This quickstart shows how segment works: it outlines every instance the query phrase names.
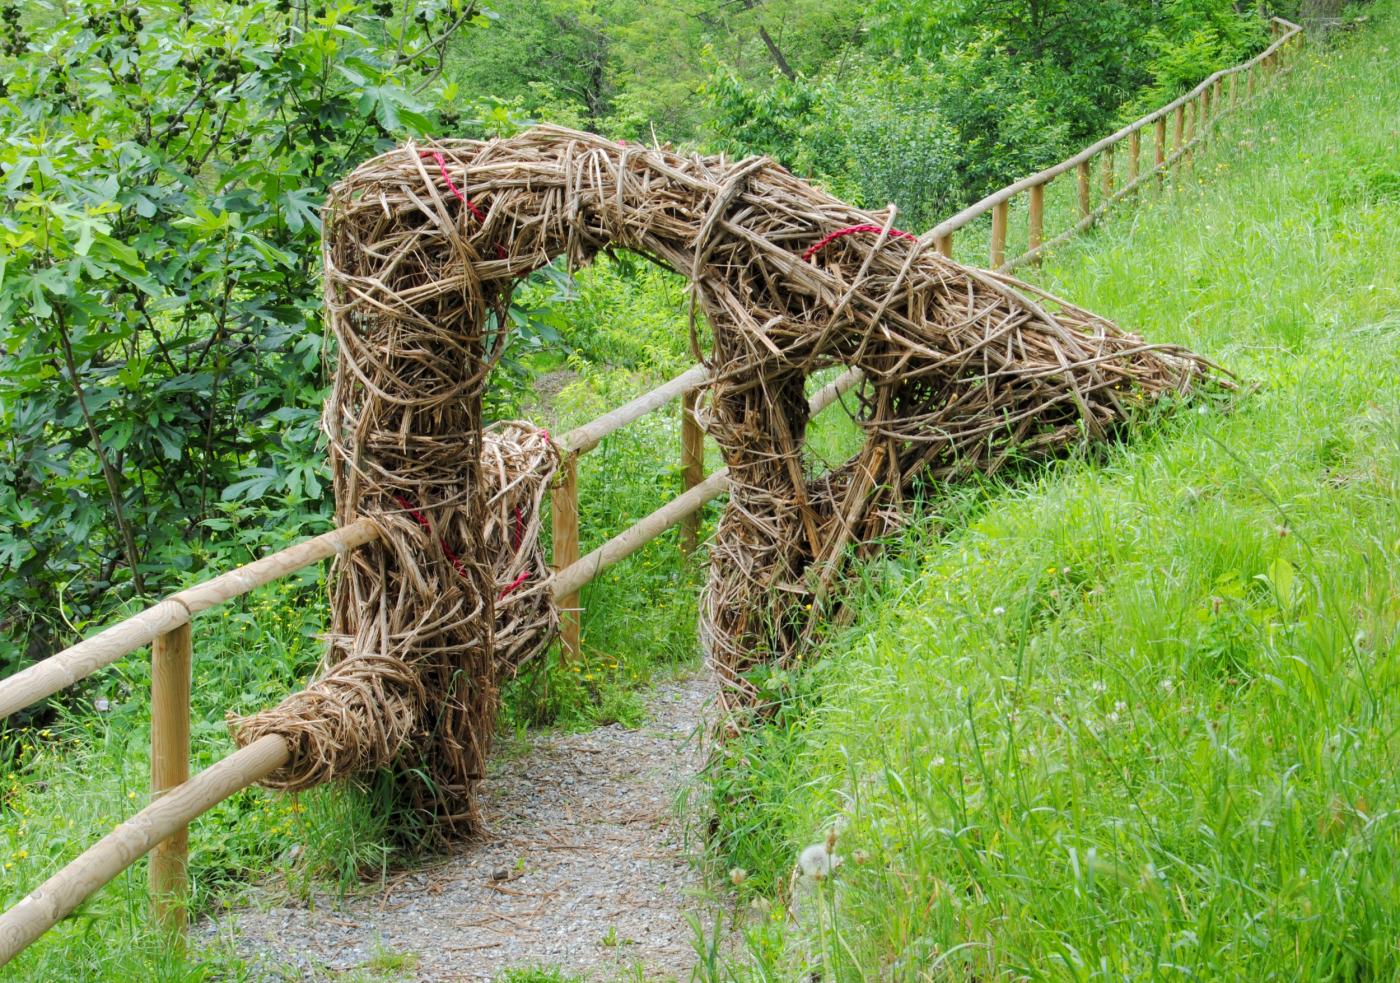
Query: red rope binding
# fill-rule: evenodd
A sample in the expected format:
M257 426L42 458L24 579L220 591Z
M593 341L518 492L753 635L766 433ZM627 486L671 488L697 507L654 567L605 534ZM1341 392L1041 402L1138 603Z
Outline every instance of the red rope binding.
M405 497L396 495L394 500L424 529L432 533L432 528L426 517L416 509L412 505ZM459 575L466 579L468 575L464 565L442 537L437 538L445 555ZM502 600L528 580L530 575L528 571L522 571L513 582L506 586L498 596L498 600ZM522 522L519 506L516 510L517 527L519 530ZM514 547L519 548L518 540ZM516 534L523 535L523 530Z
M414 508L406 498L396 495L395 500L421 527L431 533L432 527L424 515ZM439 536L438 541L445 555L459 574L465 579L469 579L465 566L448 545L445 539Z
M803 261L811 260L813 256L831 242L843 237L859 233L873 233L878 234L885 231L884 227L871 224L859 224L838 229L828 234L807 249L802 256ZM892 237L904 238L917 241L917 236L908 232L891 228L887 233Z
M484 224L486 220L486 214L472 200L468 199L453 181L447 169L444 156L441 152L433 151L431 155L438 165L442 177L451 191L464 205L471 213L478 222ZM499 258L504 259L508 258L508 253L502 245L496 244L496 250Z
M451 191L471 212L478 222L484 223L486 219L485 213L460 190L452 180L447 169L444 156L441 152L433 151L431 155L440 168L441 175Z
M528 571L522 571L515 580L504 588L498 596L498 600L503 600L512 592L528 580L529 576Z

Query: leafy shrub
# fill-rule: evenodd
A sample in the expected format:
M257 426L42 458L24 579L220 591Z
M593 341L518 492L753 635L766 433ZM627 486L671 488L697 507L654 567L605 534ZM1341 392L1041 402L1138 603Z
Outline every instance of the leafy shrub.
M1161 6L1130 3L1077 4L1064 0L1035 4L940 0L906 3L889 1L868 8L862 46L830 72L809 77L750 79L719 65L706 87L712 141L732 154L764 153L872 210L894 201L909 227L922 228L994 190L1063 158L1112 127L1125 109L1135 114L1155 106L1261 44L1265 22L1253 13L1239 14L1227 0L1174 0Z
M313 527L327 515L327 488L315 425L324 394L317 272L320 204L329 183L364 156L432 127L433 79L451 30L475 27L480 19L462 0L416 1L402 20L385 18L385 3L337 2L313 9L283 0L149 0L140 4L97 0L81 5L38 3L6 8L8 62L0 95L0 438L0 570L0 608L0 673L53 646L66 627L52 622L64 584L78 584L63 597L67 620L81 627L118 597L159 590L202 560L189 546L213 529Z

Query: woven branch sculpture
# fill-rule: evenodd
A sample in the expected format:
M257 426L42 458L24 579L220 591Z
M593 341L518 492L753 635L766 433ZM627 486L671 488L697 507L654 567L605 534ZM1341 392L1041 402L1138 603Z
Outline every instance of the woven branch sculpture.
M515 138L400 148L367 162L335 188L327 205L324 246L326 311L339 346L336 382L325 414L340 522L372 515L386 532L334 571L328 674L308 691L236 727L243 743L270 731L294 737L297 754L277 782L290 789L391 764L401 772L406 805L429 812L449 832L471 828L473 784L482 776L502 676L547 641L555 625L537 545L538 504L558 457L516 427L509 464L482 429L482 396L507 337L509 298L517 281L561 255L575 268L613 246L630 249L690 278L693 302L712 328L705 424L730 468L730 496L713 541L700 618L702 641L735 709L757 698L744 673L759 663L785 663L798 652L851 550L892 530L915 483L995 471L1014 458L1047 456L1086 439L1102 438L1164 392L1186 392L1209 372L1206 362L1186 351L1148 344L1094 315L1009 278L960 265L935 253L929 240L893 230L894 216L861 211L827 195L765 158L691 157L558 128L538 128ZM858 366L866 376L852 408L866 436L860 453L834 472L813 477L804 470L805 384L811 374L836 365Z

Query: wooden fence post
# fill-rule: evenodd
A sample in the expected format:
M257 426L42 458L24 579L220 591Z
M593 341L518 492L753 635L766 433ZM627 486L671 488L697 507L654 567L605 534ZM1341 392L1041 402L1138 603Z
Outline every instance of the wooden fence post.
M555 572L566 568L578 560L579 554L579 528L577 471L578 453L570 451L566 453L560 469L560 474L551 490L552 546L552 562ZM580 656L581 624L578 592L574 591L565 596L556 597L555 601L560 610L560 633L563 648L567 658L576 659Z
M1134 129L1129 137L1128 185L1136 184L1140 171L1140 129Z
M154 638L152 645L151 742L151 799L155 800L188 780L190 751L190 707L192 656L192 633L190 623L186 623ZM182 938L187 922L188 892L188 828L183 827L153 848L149 865L149 889L152 917L156 923Z
M936 247L939 254L950 259L953 257L953 235L950 231L947 235L936 237Z
M1251 100L1254 95L1254 67L1252 64L1246 71L1246 101Z
M1198 127L1198 122L1200 114L1200 105L1198 99L1192 99L1182 107L1185 111L1186 121L1183 146L1185 150L1182 159L1182 165L1188 167L1193 164L1194 150L1193 144Z
M1102 192L1103 198L1106 202L1113 194L1115 185L1115 145L1110 145L1104 152L1101 171Z
M1077 166L1078 186L1078 206L1081 219L1088 217L1091 211L1090 192L1090 160L1085 160Z
M993 206L989 254L989 269L998 270L1005 263L1005 247L1009 209L1009 201L1003 201Z
M1178 180L1174 182L1174 188L1180 188L1179 173L1185 155L1183 150L1185 137L1185 102L1176 107L1173 125L1173 139L1172 166L1178 170Z
M1166 139L1166 119L1164 115L1157 118L1155 122L1155 151L1154 158L1155 164L1154 169L1157 175L1157 181L1159 188L1163 186L1165 181Z
M1044 184L1035 184L1029 190L1028 246L1031 251L1039 248L1043 241ZM1038 256L1035 262L1039 262Z
M696 415L700 393L700 389L690 389L683 393L681 403L682 471L682 494L704 481L704 432ZM681 549L687 555L694 551L698 544L700 519L698 511L684 518L681 527Z

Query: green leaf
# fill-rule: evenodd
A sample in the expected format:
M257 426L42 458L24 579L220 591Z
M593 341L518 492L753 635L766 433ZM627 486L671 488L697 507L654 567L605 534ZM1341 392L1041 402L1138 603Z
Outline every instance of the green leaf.
M1267 579L1274 591L1281 607L1286 609L1292 607L1295 599L1295 589L1296 580L1294 567L1288 560L1282 557L1278 557L1272 561L1268 568Z

